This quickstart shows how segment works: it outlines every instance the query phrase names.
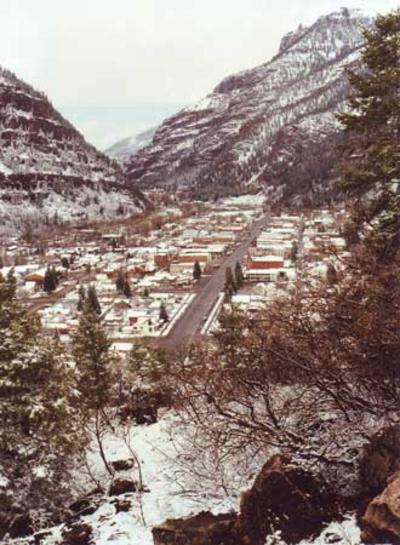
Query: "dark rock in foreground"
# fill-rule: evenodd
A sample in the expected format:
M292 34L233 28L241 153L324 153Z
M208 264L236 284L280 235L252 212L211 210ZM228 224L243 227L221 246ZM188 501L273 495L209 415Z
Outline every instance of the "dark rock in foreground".
M400 470L400 425L395 425L384 428L377 433L363 449L360 465L360 475L363 486L369 494L378 494L387 486L388 480L393 474Z
M133 459L129 459L125 460L116 460L110 463L115 471L126 471L131 469L134 467L135 463Z
M174 520L168 520L163 524L153 529L154 545L233 545L232 538L234 525L237 519L237 514L232 514L214 515L209 512L203 512L193 517Z
M305 470L292 464L279 455L275 455L265 464L251 489L242 495L239 515L235 528L240 535L244 536L243 543L246 543L246 538L250 538L249 543L264 545L266 535L275 530L280 530L283 540L289 543L295 543L305 538L320 532L324 524L332 520L336 513L334 507L334 498L323 491L323 484Z
M133 493L138 491L139 487L138 483L130 480L124 479L115 479L111 485L109 491L109 496L116 496L128 493Z
M392 478L387 487L382 493L370 502L361 521L362 529L362 541L365 543L374 544L389 543L392 545L396 545L400 544L400 472Z
M92 542L92 535L93 531L92 527L88 524L84 523L76 523L66 527L62 532L63 542L62 540L62 545L90 545Z
M153 529L154 545L264 545L266 536L276 531L280 531L283 540L289 543L296 543L307 537L315 535L321 531L324 524L332 520L336 515L334 498L323 491L323 485L314 477L303 469L291 464L280 455L276 455L267 462L257 477L253 487L242 496L239 514L214 515L208 512L204 512L192 517L168 521Z

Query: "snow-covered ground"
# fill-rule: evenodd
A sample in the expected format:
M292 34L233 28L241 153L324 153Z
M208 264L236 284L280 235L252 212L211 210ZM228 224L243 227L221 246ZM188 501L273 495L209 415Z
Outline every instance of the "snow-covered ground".
M262 464L262 460L251 457L247 465L231 463L228 467L218 460L206 449L201 457L190 449L190 430L185 427L180 419L171 413L166 413L157 423L147 426L135 426L129 432L126 440L117 434L108 436L105 440L105 448L109 461L132 458L131 447L140 461L143 477L143 483L148 492L127 494L118 498L130 500L132 507L130 511L117 513L113 502L116 498L104 498L100 506L94 514L82 517L81 521L90 524L93 529L93 542L97 545L153 545L151 529L169 518L178 518L208 510L216 514L238 509L240 492L250 487ZM315 541L305 540L300 545L360 545L360 534L353 518L348 518L342 523L332 523ZM105 483L105 472L98 454L94 452L89 460L93 473ZM62 526L53 529L51 535L41 543L44 545L56 545L61 539ZM118 477L137 479L137 469L133 468L130 472L117 473ZM84 479L79 475L80 486L87 486Z
M132 505L131 511L116 514L111 498L105 498L99 509L92 515L82 517L82 521L89 523L94 529L94 542L98 545L153 545L151 528L169 518L178 518L209 509L216 514L238 508L240 488L244 489L251 485L251 476L240 476L234 467L228 468L224 473L217 462L205 450L204 459L195 464L193 458L195 454L189 451L189 436L185 436L184 428L180 419L168 412L157 423L147 426L133 426L128 435L128 443L140 461L144 486L149 492L128 494L124 498L130 497ZM105 437L105 450L110 461L132 458L132 455L124 438L118 433ZM98 453L94 452L89 459L92 472L104 482L108 480ZM42 545L55 545L61 534L62 526L54 529L51 536L44 541ZM86 476L80 474L77 478L80 490L94 488ZM117 473L117 477L138 480L137 468L129 471ZM225 486L224 479L229 479L229 485Z
M50 189L47 196L40 205L29 200L24 191L14 192L18 198L14 201L7 198L9 189L0 190L0 233L14 233L25 225L36 226L43 225L44 221L54 222L56 217L58 222L78 222L84 220L93 220L97 219L108 220L128 216L142 211L137 202L126 194L115 190L105 191L101 188L81 187L72 197L61 194Z
M266 200L266 195L262 192L255 194L251 194L234 197L230 197L222 200L221 203L227 206L255 206L260 207L264 204Z

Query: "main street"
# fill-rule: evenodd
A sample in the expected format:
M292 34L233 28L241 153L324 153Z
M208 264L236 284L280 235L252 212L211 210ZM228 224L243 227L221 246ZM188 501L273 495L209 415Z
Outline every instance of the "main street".
M225 258L218 269L210 277L201 279L199 291L185 312L170 333L165 339L161 339L158 344L166 350L171 352L183 350L189 346L211 311L216 300L219 294L224 287L225 279L225 271L228 266L233 270L237 261L241 262L246 254L251 244L268 222L269 217L264 217L254 223L250 231L244 240L235 248L234 252Z

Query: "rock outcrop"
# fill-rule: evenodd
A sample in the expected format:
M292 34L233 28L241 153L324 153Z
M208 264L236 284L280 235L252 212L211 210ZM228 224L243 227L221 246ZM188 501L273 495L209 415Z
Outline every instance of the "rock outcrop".
M83 522L78 522L71 525L65 527L62 531L62 537L63 539L61 543L63 545L91 545L93 542L92 537L93 533L93 529L91 525L87 523Z
M153 529L153 533L154 545L232 545L233 527L236 520L236 515L232 514L214 515L208 512L203 512L193 517L189 517L177 520L169 520Z
M372 494L377 494L383 490L386 486L390 477L395 473L400 471L400 425L394 425L383 429L378 432L363 449L360 464L360 477L363 485L367 493Z
M114 470L118 472L123 471L127 471L133 468L135 464L134 460L131 458L127 459L116 460L112 461L111 464Z
M370 502L361 521L362 529L362 541L365 543L376 544L389 543L392 545L400 545L400 472L393 476L388 485L382 493Z
M128 493L132 493L136 492L140 489L139 484L135 482L127 479L115 479L110 486L109 493L110 496L117 496Z
M319 482L308 472L286 460L281 455L276 455L266 463L257 477L251 489L242 495L238 519L235 525L235 530L241 537L243 543L251 543L255 545L264 545L266 536L273 531L280 531L283 540L289 543L295 543L305 538L320 532L324 523L331 521L335 514L333 498L323 491L323 485Z
M239 514L214 515L208 512L203 512L198 515L178 520L169 520L153 529L154 543L160 545L264 545L266 536L278 531L286 543L296 543L305 538L319 533L325 523L333 519L336 514L334 499L323 491L323 485L310 474L297 466L291 464L281 456L276 455L267 462L257 477L251 489L242 495Z

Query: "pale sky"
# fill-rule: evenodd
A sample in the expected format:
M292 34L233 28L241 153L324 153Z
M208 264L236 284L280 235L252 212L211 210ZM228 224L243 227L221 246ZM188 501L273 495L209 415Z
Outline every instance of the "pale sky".
M384 13L399 6L398 0L128 0L0 0L0 65L10 69L23 79L46 93L57 108L74 123L89 141L103 149L116 141L156 125L165 117L206 95L227 75L266 62L277 52L282 36L299 25L312 23L320 16L339 9L344 5L350 8L362 8L367 14Z

